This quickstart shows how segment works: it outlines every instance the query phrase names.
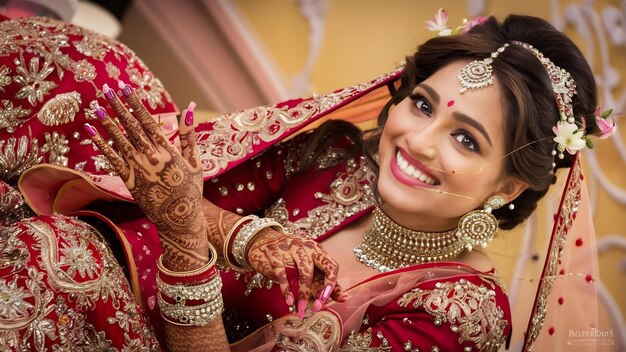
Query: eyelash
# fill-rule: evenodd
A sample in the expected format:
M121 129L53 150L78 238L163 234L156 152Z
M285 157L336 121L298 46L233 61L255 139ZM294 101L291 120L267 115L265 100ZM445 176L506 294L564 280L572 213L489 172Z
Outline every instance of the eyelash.
M429 101L423 96L419 94L411 94L410 97L413 101L414 105L418 110L424 114L429 117L432 117L432 107ZM424 111L423 108L425 104L427 107L428 111ZM417 105L421 102L421 106Z
M471 152L480 153L480 147L478 143L471 133L462 129L461 131L453 133L452 137L465 148L471 151ZM427 98L420 94L413 93L409 95L412 100L415 107L423 114L431 118L433 113L432 108L430 103Z
M463 131L456 132L452 134L452 137L458 142L465 148L473 152L480 153L480 147L476 140L469 132L462 130Z

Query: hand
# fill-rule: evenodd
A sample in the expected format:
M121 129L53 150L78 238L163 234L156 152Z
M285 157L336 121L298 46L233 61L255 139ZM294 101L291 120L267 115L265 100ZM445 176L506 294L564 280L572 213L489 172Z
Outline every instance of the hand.
M193 125L193 103L183 113L184 123L180 123L180 135L182 154L164 137L158 125L143 105L131 86L120 83L127 103L132 109L132 113L127 109L117 95L106 84L102 91L115 111L127 135L125 136L116 123L108 115L105 109L98 107L96 113L118 150L119 154L108 145L92 126L86 124L85 129L94 142L111 163L136 201L145 213L158 227L164 252L163 264L171 270L189 270L199 267L208 261L208 241L206 237L206 227L201 207L202 193L202 180L201 167Z
M330 297L338 301L345 301L348 296L337 283L338 265L320 244L311 239L282 233L268 228L263 230L253 238L247 253L248 262L253 269L266 277L274 279L278 284L286 300L287 305L291 306L294 302L294 296L291 291L287 276L287 268L297 268L298 276L298 309L297 314L301 319L304 315L308 302L314 289L317 296L312 307L314 312L318 312Z

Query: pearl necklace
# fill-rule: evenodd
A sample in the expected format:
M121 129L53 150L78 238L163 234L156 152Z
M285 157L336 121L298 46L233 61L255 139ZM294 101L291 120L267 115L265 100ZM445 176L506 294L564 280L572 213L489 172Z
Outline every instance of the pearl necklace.
M377 207L374 211L374 221L370 229L365 232L362 243L354 249L357 259L362 263L381 272L385 272L409 266L428 262L449 260L455 257L465 249L463 242L457 237L456 229L444 232L434 233L415 231L404 227L396 223L385 214Z

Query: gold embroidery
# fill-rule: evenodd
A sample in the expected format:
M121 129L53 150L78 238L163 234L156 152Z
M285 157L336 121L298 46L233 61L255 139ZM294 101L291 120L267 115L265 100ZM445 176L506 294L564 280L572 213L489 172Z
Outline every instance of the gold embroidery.
M42 157L38 155L38 140L31 137L29 132L29 136L21 136L19 140L13 137L6 140L0 140L0 179L10 183L21 175L23 171L42 161Z
M337 178L330 184L330 192L326 194L319 192L314 195L326 204L311 209L307 212L307 216L293 222L289 221L289 212L285 203L284 199L280 199L265 211L265 216L273 218L282 224L287 232L300 234L312 238L316 238L341 224L349 217L372 206L374 202L374 196L369 185L373 182L375 175L362 157L358 165L354 160L350 160L346 163L347 167L345 172L338 173Z
M51 223L39 219L25 220L15 226L0 231L0 269L12 271L11 279L0 278L0 346L7 346L11 349L43 351L48 350L110 350L115 348L105 332L106 326L95 326L88 323L88 317L96 307L109 302L113 309L98 310L98 314L107 314L102 318L120 334L124 350L157 349L157 342L153 334L142 320L141 311L129 289L123 273L101 237L94 229L85 224L66 217L47 218ZM32 237L35 243L29 252L22 238ZM29 254L35 254L37 258L31 258Z
M51 134L47 132L44 134L45 142L41 149L41 152L50 154L47 162L62 166L67 167L68 163L68 159L65 155L71 150L68 145L68 141L64 135L61 135L56 131Z
M0 92L4 92L4 86L6 86L10 84L12 80L9 74L12 70L10 68L5 66L6 65L2 65L0 68Z
M79 93L75 91L72 92L59 94L47 101L37 114L38 119L46 126L54 126L68 123L74 120L75 115L79 112L81 104L81 98Z
M286 320L282 319L277 323L273 324L272 329L275 329L275 339L278 345L285 351L310 351L314 352L331 351L337 347L340 341L341 323L338 317L334 314L328 311L322 310L311 315L304 319L300 319L294 316L292 316Z
M582 171L579 160L577 158L571 168L566 185L567 187L563 202L559 212L559 218L554 220L555 226L553 233L553 239L547 255L543 276L543 280L540 281L535 304L529 324L523 350L528 351L532 351L532 345L538 336L544 322L547 311L548 301L548 297L553 287L554 281L557 276L557 272L561 253L565 245L569 229L573 226L573 222L580 202L581 184Z
M24 120L21 118L28 117L31 113L31 109L25 109L20 106L14 106L12 101L8 100L2 100L2 104L4 107L4 109L0 108L0 128L6 128L8 132L13 132L15 127L19 126Z
M282 137L289 129L297 127L309 118L324 112L334 107L340 102L360 93L383 81L398 72L398 70L370 82L345 88L335 92L315 96L310 100L306 100L290 108L273 105L258 107L218 117L211 121L213 127L206 131L198 132L198 143L203 164L203 173L205 177L213 176L221 170L226 168L230 162L236 161L253 151L253 146L274 141Z
M434 324L438 326L445 322L449 322L451 331L459 334L458 342L471 341L482 351L497 351L505 338L504 332L507 322L504 318L504 313L497 304L495 291L489 289L483 285L478 286L462 278L457 282L437 282L434 290L423 290L417 287L405 294L398 300L398 304L403 307L407 307L411 302L414 308L422 307L429 314L434 317Z
M344 352L358 352L362 351L369 352L378 352L391 351L391 346L370 347L372 342L372 329L368 328L363 334L355 333L353 330L342 347L339 351Z
M85 59L74 63L72 67L75 79L79 82L84 81L93 81L96 77L96 70L94 66L90 62Z
M76 49L81 53L86 56L90 56L97 60L103 60L105 56L108 51L108 49L102 45L99 41L94 38L88 36L83 38L81 41L74 41L73 43Z
M17 75L12 79L23 87L17 92L15 98L22 99L26 98L32 106L36 106L37 102L42 102L44 95L49 94L49 91L57 86L54 82L44 80L54 71L54 67L50 67L48 62L44 61L43 66L39 69L39 57L32 57L29 62L28 69L26 68L23 55L20 55L20 60L18 65L16 68Z

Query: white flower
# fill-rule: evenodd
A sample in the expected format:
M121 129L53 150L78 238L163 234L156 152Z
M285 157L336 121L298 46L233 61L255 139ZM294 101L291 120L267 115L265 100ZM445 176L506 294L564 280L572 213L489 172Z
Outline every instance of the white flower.
M447 11L442 8L440 8L437 12L435 16L434 20L426 20L426 28L430 31L434 32L438 32L439 36L446 36L452 34L452 29L446 25L448 19L448 15Z
M562 153L565 149L569 153L573 155L579 150L583 149L586 145L584 137L584 130L579 129L577 125L573 123L569 123L565 121L559 121L555 127L553 127L553 130L556 135L553 139L558 145L558 150Z

